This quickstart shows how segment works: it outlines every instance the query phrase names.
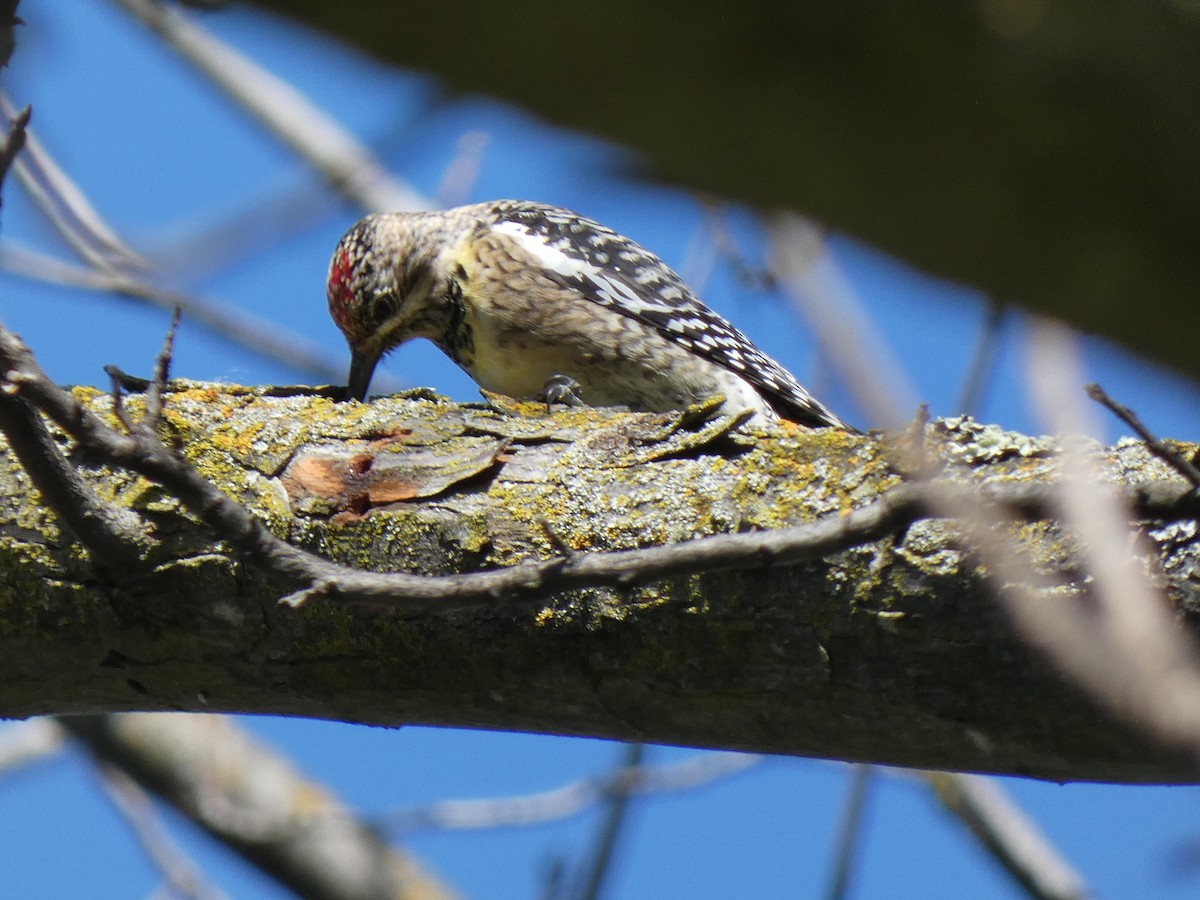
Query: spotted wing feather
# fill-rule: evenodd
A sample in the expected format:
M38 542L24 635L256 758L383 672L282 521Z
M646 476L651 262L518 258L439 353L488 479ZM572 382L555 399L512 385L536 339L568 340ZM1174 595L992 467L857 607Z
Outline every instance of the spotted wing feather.
M811 395L784 367L757 349L743 333L703 304L672 269L649 251L599 223L558 208L533 204L496 204L496 225L520 240L556 281L574 290L592 302L634 318L695 353L731 371L752 384L782 416L807 424L846 427L845 423Z

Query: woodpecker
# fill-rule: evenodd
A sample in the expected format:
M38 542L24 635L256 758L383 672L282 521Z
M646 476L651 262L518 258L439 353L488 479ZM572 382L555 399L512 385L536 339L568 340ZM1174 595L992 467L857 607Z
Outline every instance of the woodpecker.
M352 350L347 396L363 401L380 357L416 336L429 339L485 389L519 398L575 401L597 406L620 405L647 411L675 410L722 393L727 410L749 409L766 419L780 417L812 427L851 428L731 324L704 305L671 268L639 244L596 222L568 210L532 202L500 200L440 211L370 215L356 223L339 242L331 260L327 288L330 313Z

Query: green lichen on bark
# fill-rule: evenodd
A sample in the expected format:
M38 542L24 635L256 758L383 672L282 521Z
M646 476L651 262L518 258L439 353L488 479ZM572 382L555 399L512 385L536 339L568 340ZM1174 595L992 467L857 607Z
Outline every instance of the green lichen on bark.
M922 520L897 535L808 563L683 576L625 591L597 588L569 591L543 601L418 615L318 600L296 611L275 604L292 586L239 560L157 485L100 467L86 473L102 497L137 510L146 523L148 569L118 583L100 580L77 545L64 536L7 454L0 484L0 712L8 715L138 708L270 712L389 724L408 722L548 731L869 760L915 766L1029 773L1052 778L1170 779L1183 776L1177 763L1099 715L1016 639L951 522ZM493 568L556 555L560 541L576 552L648 546L711 534L786 526L859 507L902 480L888 444L868 436L781 426L752 432L727 419L582 409L559 411L502 400L457 406L424 391L365 404L337 404L319 395L175 382L161 430L206 475L294 544L358 568L437 574ZM926 444L954 478L987 484L1051 478L1056 466L1052 442L953 419L931 426ZM1191 625L1198 566L1193 523L1151 523L1168 593ZM1041 568L1070 575L1073 542L1053 523L1010 525ZM1111 477L1128 482L1171 476L1135 442L1108 450ZM83 388L76 395L107 416L111 400Z

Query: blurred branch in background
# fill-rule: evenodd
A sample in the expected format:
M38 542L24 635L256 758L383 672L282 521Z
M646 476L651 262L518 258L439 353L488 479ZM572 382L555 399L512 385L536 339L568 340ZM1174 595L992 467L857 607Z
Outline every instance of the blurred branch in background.
M829 886L824 896L829 900L842 900L851 895L850 890L855 867L860 855L864 837L868 791L875 776L875 767L864 764L854 764L849 767L848 786L834 845L834 853Z
M169 714L132 713L119 715L62 717L58 721L102 763L115 766L257 867L303 897L333 900L381 896L427 900L453 896L409 856L381 842L375 832L325 789L304 779L290 763L247 735L231 720L219 715L190 716Z
M367 212L385 212L431 208L431 201L394 177L369 150L298 91L202 28L191 18L166 5L148 0L113 0L118 5L154 31L170 47L191 64L202 75L318 171L331 189L351 200Z
M526 826L564 819L578 814L613 796L647 796L691 790L743 772L762 763L765 758L759 754L704 752L680 762L655 766L630 765L605 774L582 779L545 792L501 798L439 801L431 804L372 816L372 823L391 834L405 835L424 830L471 830Z
M31 279L112 293L164 310L183 309L189 321L239 346L305 373L337 384L344 380L345 362L280 324L209 299L202 299L159 284L147 270L147 262L127 247L89 202L84 193L54 161L30 130L25 153L15 160L14 171L40 211L85 264L81 267L31 251L6 238L0 249L0 264L8 271ZM0 110L11 113L13 106L6 96L0 95Z
M1193 314L1200 267L1193 236L1200 233L1200 113L1193 86L1200 82L1200 20L1186 3L993 1L949 4L934 0L845 4L782 3L700 6L680 0L615 0L599 16L592 7L533 0L499 11L483 0L447 4L366 0L349 5L310 0L255 0L395 65L434 73L453 91L495 96L547 118L637 149L658 177L765 210L793 208L929 271L1025 308L1050 313L1123 343L1146 356L1200 378L1200 320ZM514 54L515 47L548 47L550 52Z
M1193 647L1179 630L1165 601L1141 567L1154 565L1156 554L1149 548L1130 554L1130 544L1139 541L1129 528L1129 512L1104 483L1093 449L1082 450L1080 434L1090 430L1082 412L1082 378L1075 345L1063 327L1042 321L1035 331L1029 368L1030 387L1054 431L1062 435L1060 493L1065 526L1078 542L1081 569L1091 575L1091 587L1085 596L1072 596L1066 585L1056 585L1042 575L1033 560L1021 556L986 503L964 505L951 498L931 504L964 524L973 550L990 572L996 591L1026 639L1094 697L1165 744L1200 760L1200 667ZM829 358L843 363L844 375L863 403L893 422L902 416L908 401L897 394L895 373L880 376L875 354L864 357L862 347L881 342L834 271L826 270L824 279L814 276L814 232L794 219L779 219L774 230L774 262L782 282L832 351ZM1076 898L1088 895L1081 878L1044 843L995 788L964 776L930 774L930 782L947 805L1034 897ZM968 384L978 384L985 352L979 350ZM907 471L921 473L928 467L921 458L901 462ZM999 316L992 315L987 329L998 329ZM872 366L853 365L850 361L871 358Z
M246 350L289 367L302 374L322 379L331 385L345 382L346 363L335 354L324 351L313 342L277 323L205 298L200 298L153 283L146 279L111 269L75 266L35 252L7 240L0 248L0 266L14 274L48 283L89 289L143 302L159 310L170 311L177 307L184 311L188 323L197 325Z
M19 112L5 113L10 122L2 150L0 154L0 186L7 176L17 156L27 144L28 140L27 128L32 114L31 106L27 106Z
M1175 614L1156 582L1160 581L1155 552L1143 530L1131 528L1129 510L1103 477L1099 448L1079 436L1095 430L1084 401L1082 368L1076 339L1064 326L1047 320L1038 322L1031 335L1027 373L1029 389L1051 431L1061 436L1061 517L1065 527L1076 537L1081 568L1091 576L1087 595L1051 603L1022 594L1010 605L1028 638L1040 647L1066 674L1126 720L1137 723L1157 739L1182 751L1200 765L1200 657L1192 641L1179 629Z
M122 242L89 201L84 193L57 164L39 141L34 130L29 128L25 140L24 153L15 160L14 170L20 183L51 226L89 266L104 269L122 268L136 270L148 268L148 263ZM0 113L10 119L16 119L15 107L5 92L0 91Z
M1172 624L1151 584L1128 566L1102 565L1106 557L1127 558L1130 539L1125 514L1115 497L1086 506L1068 492L1062 497L1069 524L1093 551L1099 610L1084 609L1079 597L1058 597L1076 618L1070 628L1044 630L1035 642L1109 704L1175 746L1199 747L1195 708L1185 698L1198 688L1196 664L1189 647L1166 636ZM228 773L217 773L218 785L160 786L188 775L193 759L177 760L145 777L160 782L159 792L175 791L178 803L207 828L274 870L281 879L319 879L325 866L338 877L392 877L407 861L379 845L370 829L318 791L321 810L313 819L293 815L301 805L311 818L312 787L297 786L293 775L288 790L303 799L280 812L247 799L256 786L226 784ZM122 6L138 15L276 134L281 136L323 174L329 184L368 209L418 208L429 203L389 176L366 151L300 95L170 9L138 0L119 0ZM3 259L37 277L122 293L163 306L191 304L191 317L217 330L253 336L256 350L267 335L281 335L278 326L230 316L217 305L153 286L144 280L142 261L121 243L56 167L45 167L32 192L43 197L45 213L88 265L82 269L12 248ZM814 322L829 359L846 363L870 359L872 372L857 381L859 397L875 422L900 425L916 402L911 397L896 400L896 385L904 383L901 368L892 364L884 342L872 341L869 323L847 320L846 291L814 225L786 234L777 267ZM491 802L491 810L439 803L421 815L453 819L510 823L607 799L611 811L594 856L591 896L598 893L630 796L654 789L635 756L622 771L541 796ZM970 516L980 558L995 566L1001 582L1013 576L1017 592L1043 604L1058 585L1027 583L1021 573L1031 564L1004 545L1002 532L995 540L979 538L982 533L999 531L986 511ZM132 767L157 765L118 743L125 740L125 718L78 719L71 727L99 753ZM468 190L486 141L464 142L439 191L439 202L454 202ZM193 742L187 753L219 757L202 762L226 764L224 745L197 731L190 739L178 733L170 739L175 750ZM1071 662L1075 655L1106 653L1120 640L1127 644L1103 659L1116 661L1112 678L1097 679L1094 667ZM983 383L1000 321L997 315L986 326L976 358L979 383ZM239 776L274 782L254 753L230 752L247 771ZM1079 896L1083 884L1067 869L1056 888L1038 896ZM343 369L314 353L298 365L333 366L321 376L338 382ZM1078 495L1088 460L1064 453L1064 470L1079 475ZM219 789L233 792L216 803L217 816L207 806ZM281 343L289 350L300 345L296 337L283 334ZM1144 690L1164 696L1144 709ZM316 845L333 857L308 858ZM947 515L963 516L962 505L945 508ZM263 841L291 846L262 851ZM235 746L247 740L235 735L224 742ZM320 895L310 882L304 889L311 897ZM1132 597L1132 605L1119 606L1116 599ZM1144 654L1155 656L1154 662L1142 667ZM1006 600L1012 609L1020 607L1020 599ZM1137 633L1125 639L1120 632L1131 628ZM729 772L741 769L728 760ZM1146 668L1127 679L1131 669ZM317 842L310 831L323 831ZM854 842L847 840L846 860ZM904 467L920 473L921 465Z
M1058 852L1037 827L1012 801L994 781L973 775L938 772L929 772L923 776L944 808L966 826L983 847L1017 882L1030 896L1039 900L1082 900L1094 896L1079 873Z
M462 135L458 141L456 153L447 166L435 194L432 206L438 209L453 207L468 202L472 190L478 177L491 137L485 131L471 130Z
M789 297L821 347L822 357L832 366L867 415L869 426L901 432L918 406L918 394L896 354L874 326L828 248L823 230L812 222L794 214L780 214L770 224L771 246L769 268L785 295Z
M0 777L13 771L57 755L60 751L64 740L63 732L52 718L39 717L26 720L6 723L0 730Z
M989 382L995 373L995 359L1002 334L1007 314L1006 307L993 299L988 301L986 316L979 329L975 344L955 407L956 413L980 418L980 410L987 393Z
M1145 571L1154 567L1156 554L1129 526L1129 510L1102 478L1095 448L1083 449L1080 436L1090 430L1083 408L1083 380L1076 346L1064 327L1044 320L1035 330L1027 372L1030 390L1053 432L1061 435L1058 496L1065 529L1075 537L1079 568L1091 576L1087 587L1056 582L1021 551L1003 528L1000 506L953 496L927 497L932 509L961 523L974 553L986 566L998 595L1023 635L1075 683L1114 712L1165 744L1200 762L1200 668L1194 648L1176 626L1171 611ZM798 302L820 338L834 349L829 358L842 365L842 373L860 402L885 422L900 422L911 400L899 385L907 384L887 354L863 349L886 346L859 308L813 229L798 218L780 216L773 227L773 264L785 290ZM907 458L901 449L899 465L925 479L926 460Z
M99 762L96 766L101 786L113 805L124 819L148 858L163 874L168 895L186 900L225 900L226 895L214 886L207 883L201 871L173 841L167 831L165 824L157 814L149 797L134 780L119 767Z
M575 900L596 900L603 895L604 885L609 882L609 875L622 834L629 826L631 792L628 783L619 785L607 796L605 812L595 837L589 858L581 861L578 877L578 888L570 895ZM621 748L621 769L636 773L642 764L646 750L646 744L635 742Z

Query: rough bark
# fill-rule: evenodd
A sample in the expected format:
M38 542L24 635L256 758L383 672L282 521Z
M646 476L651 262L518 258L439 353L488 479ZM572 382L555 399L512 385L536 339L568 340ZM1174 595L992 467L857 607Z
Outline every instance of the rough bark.
M64 537L6 448L0 512L0 715L156 709L301 715L389 725L411 723L548 732L859 760L915 767L1024 774L1059 780L1173 781L1193 779L1194 770L1101 715L1021 644L949 522L921 520L894 538L845 550L814 563L689 576L622 592L595 588L569 592L537 604L496 604L451 615L404 613L316 600L296 610L275 605L288 588L231 557L162 490L138 477L93 466L85 472L104 495L138 512L147 521L150 573L117 583L97 580L81 550ZM783 526L860 505L899 481L886 441L836 431L806 432L786 425L757 433L730 430L731 422L590 410L548 413L539 404L459 406L423 393L360 406L311 395L271 396L248 388L178 383L168 397L163 427L202 471L294 543L349 564L387 571L445 573L508 565L527 556L652 545L711 533ZM930 448L965 478L988 484L1053 477L1052 443L952 419L933 427ZM1197 625L1195 522L1146 524L1159 552L1162 585L1189 629ZM1036 566L1080 593L1086 577L1074 567L1070 539L1048 522L1011 525ZM1171 477L1137 442L1110 449L1113 477L1128 483ZM112 408L107 396L77 388L95 410Z

